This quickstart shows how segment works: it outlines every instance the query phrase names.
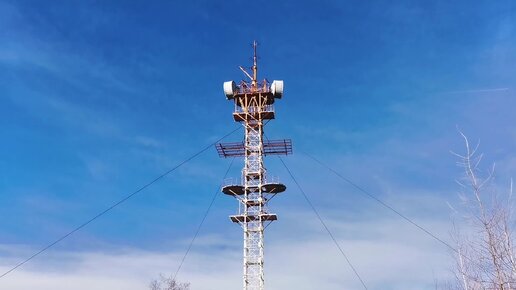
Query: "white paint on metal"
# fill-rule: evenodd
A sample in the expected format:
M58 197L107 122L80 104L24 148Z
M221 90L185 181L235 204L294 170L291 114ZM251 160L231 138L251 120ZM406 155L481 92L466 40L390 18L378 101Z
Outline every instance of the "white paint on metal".
M226 95L226 98L229 99L233 98L233 97L237 91L237 87L235 82L233 81L226 81L228 82L224 82L223 86L225 95Z
M283 94L284 84L283 80L274 80L271 85L271 92L274 96L276 98L281 98Z

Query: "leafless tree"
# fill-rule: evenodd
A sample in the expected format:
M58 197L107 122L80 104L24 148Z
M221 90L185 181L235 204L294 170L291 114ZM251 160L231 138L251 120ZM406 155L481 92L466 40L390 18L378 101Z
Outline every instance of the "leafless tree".
M190 288L190 284L188 283L180 283L171 277L165 277L165 276L161 274L159 278L152 281L151 282L149 286L150 290L189 290Z
M494 165L490 170L483 174L479 167L482 155L477 153L478 145L472 149L466 136L461 133L465 143L466 151L463 155L454 153L459 159L458 163L464 170L464 175L462 179L457 181L462 189L461 198L463 202L461 207L455 210L456 214L460 219L460 223L454 222L454 230L452 234L456 244L455 261L455 282L448 285L445 289L468 290L516 290L516 258L514 254L514 227L512 215L512 180L508 192L498 193L493 183Z

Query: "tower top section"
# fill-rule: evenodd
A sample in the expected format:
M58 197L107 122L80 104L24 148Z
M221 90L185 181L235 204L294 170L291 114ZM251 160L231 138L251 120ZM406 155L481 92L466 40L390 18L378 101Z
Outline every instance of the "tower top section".
M253 43L253 63L250 74L244 66L239 66L239 68L249 80L243 80L238 84L233 81L226 81L223 86L225 95L228 100L235 100L238 104L238 99L245 97L264 97L267 101L268 104L273 104L275 99L280 99L283 94L283 89L284 85L282 80L275 80L271 83L266 79L259 81L258 78L258 63L257 48L258 44L255 40Z

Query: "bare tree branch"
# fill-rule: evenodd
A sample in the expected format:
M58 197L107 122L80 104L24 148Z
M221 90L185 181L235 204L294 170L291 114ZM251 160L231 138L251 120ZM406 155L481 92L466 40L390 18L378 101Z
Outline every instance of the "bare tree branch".
M180 283L171 277L167 277L161 274L159 278L154 280L150 282L149 289L152 290L189 290L190 288L190 284L188 283Z
M463 203L463 208L458 208L450 205L455 214L464 211L461 226L466 226L467 231L461 231L454 219L452 236L457 243L457 251L454 255L456 260L455 273L455 284L450 287L441 287L441 289L484 290L516 290L516 258L514 248L514 239L513 235L514 227L512 211L512 179L508 193L501 196L499 196L491 185L494 179L495 165L482 176L479 167L483 158L483 154L478 154L479 141L473 149L467 137L459 130L460 134L464 140L466 154L451 153L460 159L456 164L464 169L464 177L458 183L463 192L459 195Z

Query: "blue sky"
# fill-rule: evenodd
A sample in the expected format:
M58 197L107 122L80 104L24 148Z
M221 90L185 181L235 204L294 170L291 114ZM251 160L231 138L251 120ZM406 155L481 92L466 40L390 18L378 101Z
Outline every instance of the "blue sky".
M260 1L89 1L44 2L40 1L0 1L0 221L0 269L6 269L236 127L231 117L232 105L222 94L222 81L244 78L236 66L250 64L252 40L259 40L260 72L264 78L285 80L286 94L276 105L277 119L266 126L269 138L293 138L295 153L286 160L372 289L433 289L434 279L448 279L451 262L446 249L313 163L302 152L311 153L442 237L449 240L450 210L446 203L456 204L459 189L454 180L462 174L449 150L464 150L456 128L480 142L486 168L497 163L497 183L502 189L516 173L515 91L516 79L516 3L505 1ZM27 289L38 283L38 289L60 289L65 281L97 280L93 289L143 289L156 274L173 272L230 161L219 159L213 148L3 280L8 289ZM281 220L267 229L267 283L271 289L288 288L361 289L277 159L266 159L270 175L280 176L290 189L270 204ZM239 289L241 231L226 218L236 210L236 201L220 195L180 276L192 282L194 289ZM242 162L237 160L229 175L238 178ZM241 140L241 131L227 139Z

